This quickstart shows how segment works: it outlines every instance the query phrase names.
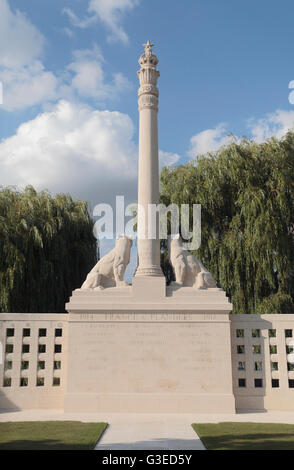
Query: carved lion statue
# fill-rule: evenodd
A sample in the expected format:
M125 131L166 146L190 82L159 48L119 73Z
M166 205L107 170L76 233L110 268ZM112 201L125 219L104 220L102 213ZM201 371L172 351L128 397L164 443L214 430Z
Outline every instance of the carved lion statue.
M124 236L116 238L115 248L97 262L97 263L89 273L81 288L82 289L103 289L106 287L125 286L129 284L123 280L123 279L126 268L130 260L130 252L132 245L132 239L124 235Z
M196 288L214 288L216 285L211 275L198 259L183 247L183 243L179 235L169 240L169 253L170 261L174 271L176 279L175 284L182 286L188 286Z

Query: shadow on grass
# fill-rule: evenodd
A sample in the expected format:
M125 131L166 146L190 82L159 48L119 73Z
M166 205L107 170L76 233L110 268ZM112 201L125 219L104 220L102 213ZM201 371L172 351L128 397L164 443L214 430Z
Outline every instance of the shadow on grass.
M0 451L5 450L92 450L102 435L107 426L107 423L89 423L70 421L51 421L31 422L12 422L0 423Z
M294 450L294 425L261 423L219 423L217 424L194 424L192 428L196 431L206 448L210 450Z
M93 450L95 443L87 444L67 444L62 442L58 440L31 440L16 440L0 444L0 451L11 450L70 450Z
M254 433L255 434L249 434L239 437L228 435L213 437L206 436L201 439L206 448L212 450L294 450L294 433L292 436L290 441L284 434L275 434L271 435L262 433L258 434Z

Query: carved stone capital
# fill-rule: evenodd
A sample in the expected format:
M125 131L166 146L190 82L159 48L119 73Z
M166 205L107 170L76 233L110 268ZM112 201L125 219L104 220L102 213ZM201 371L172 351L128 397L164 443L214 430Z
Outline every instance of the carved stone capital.
M138 91L138 95L139 97L144 94L149 94L153 95L157 97L159 96L159 92L157 88L157 87L153 86L155 85L148 84L140 87Z
M154 68L146 66L147 67L142 68L138 71L138 75L141 87L145 85L152 85L156 87L158 78L160 76L160 72Z
M158 100L157 96L150 94L142 94L139 98L138 103L139 107L139 111L140 111L145 108L153 109L157 111L158 111Z

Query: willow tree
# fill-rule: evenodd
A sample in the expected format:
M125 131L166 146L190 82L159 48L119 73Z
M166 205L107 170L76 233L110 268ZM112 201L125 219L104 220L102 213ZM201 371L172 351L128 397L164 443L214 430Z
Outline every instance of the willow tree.
M175 203L202 204L202 240L200 248L195 253L212 273L218 285L224 288L233 303L233 312L238 313L285 313L294 311L294 257L293 234L294 208L294 133L290 132L281 140L272 138L260 145L246 139L241 142L234 142L216 152L203 156L182 166L164 168L161 174L162 202L166 204Z
M47 192L38 193L30 185L23 191L7 188L0 189L0 312L63 312L65 303L71 294L72 290L81 285L87 273L96 261L96 241L93 234L93 223L88 212L87 204L82 201L75 201L68 195L60 194L53 197Z

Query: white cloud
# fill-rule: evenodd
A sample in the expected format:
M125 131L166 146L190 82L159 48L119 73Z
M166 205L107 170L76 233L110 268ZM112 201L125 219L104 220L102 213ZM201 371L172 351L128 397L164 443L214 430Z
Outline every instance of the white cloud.
M74 52L74 61L66 68L75 74L74 75L71 81L70 88L78 93L81 97L92 97L98 99L107 99L116 97L118 92L122 92L131 88L131 84L127 78L121 73L114 74L110 83L106 83L103 67L104 60L99 47L95 45L92 50L79 50Z
M1 185L23 185L32 184L39 190L46 188L53 192L70 192L73 196L89 200L94 204L101 202L113 202L115 195L125 195L127 200L132 201L136 200L137 158L137 148L133 141L134 126L130 118L126 115L118 112L98 111L84 105L61 101L50 111L40 114L34 119L21 125L15 135L2 141L0 147Z
M263 142L268 138L272 136L279 138L283 137L290 129L294 129L294 111L277 110L273 113L269 114L264 118L258 119L250 119L248 122L248 126L251 132L253 139L257 142Z
M69 18L73 26L81 28L86 28L99 20L103 22L106 27L110 30L110 34L108 36L108 41L120 41L126 44L129 40L127 34L122 27L121 24L124 15L138 5L140 0L89 0L89 5L88 10L91 16L81 19L69 8L64 8L63 11Z
M69 8L67 7L62 10L62 13L66 14L68 17L71 23L74 27L78 27L82 29L86 28L92 24L96 22L97 18L95 17L97 16L87 17L85 19L81 19Z
M294 111L290 110L276 110L275 112L267 114L264 118L260 118L258 119L252 118L247 121L247 126L250 131L250 135L248 137L256 142L260 143L273 136L279 139L283 137L290 129L294 130ZM226 126L223 122L212 129L207 129L193 136L190 140L190 148L187 155L192 158L196 158L199 155L218 150L222 146L227 145L234 140L238 139L237 137L229 135L228 134L227 124Z
M56 94L57 79L52 72L46 71L40 59L42 55L44 43L44 37L25 15L17 10L13 12L6 0L1 0L0 5L0 80L3 84L3 100L2 109L10 111L25 108L54 98Z
M3 84L3 101L2 108L8 111L12 111L16 109L20 109L32 106L41 102L48 101L56 98L57 79L53 73L45 70L44 67L40 61L35 61L33 64L16 69L0 69L0 79Z
M7 0L1 0L0 5L0 66L12 69L24 66L32 62L40 56L43 50L44 42L44 37L38 30L29 20L24 14L17 10L14 12L11 10Z
M124 195L126 204L137 202L137 170L138 152L137 145L134 141L134 125L129 116L120 112L100 111L83 104L75 104L62 100L48 111L41 113L34 119L20 125L15 135L0 142L0 156L1 178L0 184L6 186L16 185L22 187L31 184L38 190L49 189L52 193L61 192L68 192L74 197L90 200L93 206L101 202L114 204L116 195ZM180 157L176 154L160 151L160 165L175 164Z
M70 38L74 37L74 33L73 30L67 27L64 27L59 30L62 32Z
M188 157L194 158L198 155L201 155L206 153L215 151L224 145L229 144L232 140L232 136L227 135L228 133L225 123L221 123L212 129L207 129L193 136L190 140L190 147L188 153Z
M2 109L9 111L28 108L37 104L44 104L63 98L71 100L78 98L92 98L101 103L110 100L116 99L120 93L130 90L132 86L131 82L121 73L115 73L110 77L105 77L104 66L104 59L100 49L96 44L92 49L80 50L73 51L73 61L65 68L65 72L57 76L52 71L47 71L40 60L35 60L28 64L17 68L8 68L0 67L0 80L3 84L3 102Z
M164 166L171 166L178 162L178 161L180 158L180 156L178 154L169 152L166 152L159 150L159 165L161 169Z
M131 89L131 83L122 73L114 73L111 78L105 77L103 56L98 46L94 45L92 49L73 51L73 61L65 68L65 72L57 74L45 69L41 59L44 42L43 36L24 14L18 11L13 12L6 0L0 0L0 80L3 84L3 103L0 108L9 111L24 109L39 104L45 104L63 98L69 99L84 98L93 98L97 101L116 98L118 93ZM67 34L71 34L71 30L65 29Z
M108 38L110 41L114 40L118 40L127 43L128 41L128 37L126 33L120 25L123 16L126 12L131 10L140 3L138 0L90 0L89 11L97 14L98 16L110 30L112 32Z

